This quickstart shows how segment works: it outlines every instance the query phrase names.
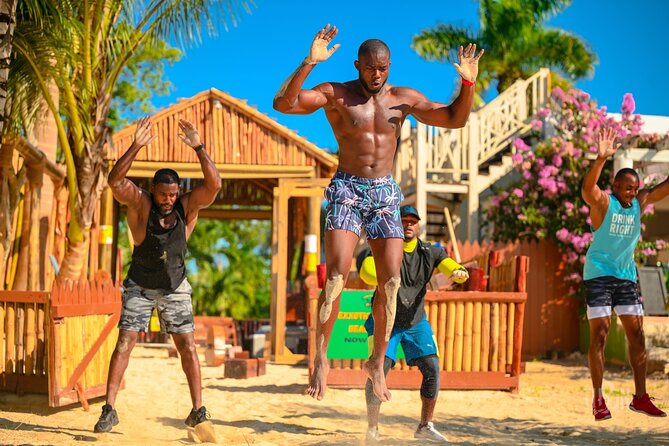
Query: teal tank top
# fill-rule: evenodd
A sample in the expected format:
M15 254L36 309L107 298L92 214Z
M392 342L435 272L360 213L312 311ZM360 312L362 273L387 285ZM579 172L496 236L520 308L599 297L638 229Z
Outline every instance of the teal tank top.
M624 208L613 194L610 194L607 212L601 226L593 234L593 240L587 252L584 268L584 279L587 280L605 276L612 276L624 280L636 282L637 274L634 259L634 252L641 233L640 216L640 206L638 200L634 199L630 208Z

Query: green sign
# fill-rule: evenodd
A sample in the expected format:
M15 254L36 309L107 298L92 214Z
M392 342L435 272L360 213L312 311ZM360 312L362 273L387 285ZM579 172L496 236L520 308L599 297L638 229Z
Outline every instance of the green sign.
M328 348L327 357L331 359L368 359L372 350L371 338L368 338L364 325L371 312L371 301L373 294L373 290L344 290L340 297L340 309L334 325ZM404 358L403 352L400 345L397 359Z

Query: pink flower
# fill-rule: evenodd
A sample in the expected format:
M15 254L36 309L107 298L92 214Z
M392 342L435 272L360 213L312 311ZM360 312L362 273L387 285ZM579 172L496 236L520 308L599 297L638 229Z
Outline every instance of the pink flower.
M512 162L515 164L520 164L523 160L523 158L521 154L520 153L516 153L512 155Z
M582 264L584 264L586 259L586 256L584 255L580 255L579 258L579 262Z
M517 196L519 198L523 198L524 194L522 190L518 188L516 188L513 190L513 194Z
M564 243L569 243L571 238L571 235L568 229L563 227L555 233L557 239Z
M542 108L536 113L536 115L541 118L546 118L551 115L551 111L550 108L546 107Z
M533 130L541 130L543 126L543 122L540 120L535 119L530 122L530 124Z
M501 202L501 198L498 196L494 196L491 198L491 202L494 207L498 207L499 206Z
M563 101L567 98L563 90L559 87L554 87L551 94L552 94L553 98L559 101Z
M563 162L562 158L558 155L557 154L552 157L552 161L553 165L557 167L561 167L563 163Z
M568 201L567 201L563 203L566 210L570 211L574 209L574 204Z
M579 210L579 212L585 215L587 215L589 213L589 209L588 207L584 205Z
M523 214L518 214L517 217L517 219L523 221L527 221L527 216L526 216Z
M562 260L567 263L573 263L579 259L579 255L574 252L570 250L569 250L564 254L562 256Z
M530 150L530 147L526 144L524 140L520 138L516 138L513 142L513 146L517 149L521 151L526 151Z
M658 251L662 251L666 249L667 247L667 243L665 240L659 239L655 241L655 247Z
M528 180L532 179L532 175L530 171L528 170L524 170L526 171L523 171L522 175L524 179Z
M643 211L643 214L646 215L650 215L654 214L655 210L654 208L654 204L651 203L651 204L646 205L646 206Z
M635 102L633 97L631 93L626 93L623 98L621 109L623 115L629 115L634 112L635 108Z

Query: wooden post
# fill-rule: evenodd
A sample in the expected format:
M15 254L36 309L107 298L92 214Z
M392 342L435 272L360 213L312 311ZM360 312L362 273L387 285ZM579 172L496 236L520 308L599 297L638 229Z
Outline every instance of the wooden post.
M502 303L498 305L500 309L499 318L499 339L498 343L499 347L498 360L498 371L504 372L506 369L506 360L507 338L507 303Z
M426 133L427 129L425 124L418 122L416 128L416 209L421 216L427 221L427 189L426 187L427 177L428 149L426 141ZM419 238L424 238L427 225L419 225Z
M473 326L472 330L473 334L473 338L472 353L473 356L472 361L472 371L479 371L481 363L481 341L482 319L482 302L475 302L474 305Z
M9 303L8 301L6 308L6 322L5 333L6 337L5 342L5 373L14 373L15 371L16 360L15 349L15 340L16 320L15 303Z
M508 306L507 319L508 317L507 326L507 331L506 364L512 365L513 363L514 335L515 335L515 303L509 303Z
M491 336L490 331L490 327L491 303L482 303L482 314L481 337L482 346L481 347L481 354L480 367L481 371L489 371L489 358L490 338Z
M464 344L463 367L463 371L467 372L472 371L472 343L473 321L473 302L465 302L464 323Z
M5 303L0 301L0 373L4 373L6 363L5 362L5 346L3 342L3 339L5 331L5 316L6 318L5 309Z
M463 370L463 362L464 322L464 302L456 302L456 317L455 340L455 344L454 365L453 370L458 372Z
M455 334L456 328L455 329L456 311L456 306L455 302L448 302L447 307L448 308L447 313L446 338L446 358L445 371L453 371L454 347L455 338Z
M271 319L271 348L275 360L285 355L285 329L286 307L287 265L288 242L287 238L288 232L287 223L289 191L284 184L284 180L279 178L279 186L274 188L273 218L272 265L272 290Z
M36 320L35 304L26 304L25 343L25 375L33 375L36 361Z
M433 303L435 311L438 305L437 341L440 357L439 356L440 370L446 370L450 369L450 364L452 361L448 355L449 348L448 345L452 345L452 340L447 340L447 305L445 302ZM437 311L433 312L437 315ZM452 350L450 354L452 355Z
M490 364L490 371L498 371L499 343L499 303L491 303L491 341Z

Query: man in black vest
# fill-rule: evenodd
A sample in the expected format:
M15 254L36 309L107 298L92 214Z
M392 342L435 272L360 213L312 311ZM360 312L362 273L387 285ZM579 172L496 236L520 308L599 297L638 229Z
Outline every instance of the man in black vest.
M171 334L181 359L182 367L187 377L193 408L185 421L187 426L193 427L209 418L201 400L201 373L193 335L194 328L191 297L192 289L186 278L185 257L187 240L195 227L199 210L210 205L215 199L221 187L220 175L204 147L198 132L190 122L181 119L179 123L182 140L195 151L201 165L205 181L180 197L179 176L172 169L160 169L155 173L150 193L140 188L126 177L135 158L142 148L149 145L157 137L152 134L152 122L148 116L138 122L133 144L115 164L108 177L108 183L116 200L127 206L127 222L134 241L134 248L131 265L124 283L123 305L119 325L119 337L111 359L107 384L106 404L102 407L102 414L94 428L95 432L109 432L119 421L114 406L117 392L139 332L147 330L153 308L157 309L162 329Z

